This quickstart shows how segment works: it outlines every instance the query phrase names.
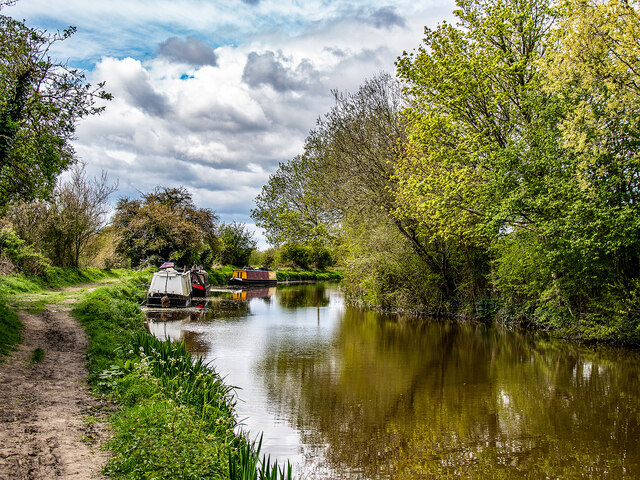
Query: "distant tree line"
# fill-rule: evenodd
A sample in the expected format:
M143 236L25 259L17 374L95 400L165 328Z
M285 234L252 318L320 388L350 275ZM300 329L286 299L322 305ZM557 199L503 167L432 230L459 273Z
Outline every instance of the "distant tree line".
M384 73L368 80L354 93L335 92L335 104L308 136L303 153L280 166L258 196L252 215L274 245L301 243L313 249L328 248L344 265L347 290L373 304L390 309L418 309L434 313L460 313L512 322L527 322L589 340L640 342L640 131L637 120L640 107L639 3L622 1L567 0L556 4L546 0L458 0L457 24L443 23L434 29L426 28L423 43L414 51L399 56L396 78Z

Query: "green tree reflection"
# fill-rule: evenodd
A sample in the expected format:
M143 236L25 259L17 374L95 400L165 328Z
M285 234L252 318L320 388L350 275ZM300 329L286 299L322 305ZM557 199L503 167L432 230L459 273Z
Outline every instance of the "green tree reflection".
M315 284L284 286L278 286L276 293L278 303L282 308L289 309L295 309L305 307L327 307L330 301L328 290L325 285L321 283Z
M459 477L468 478L578 478L585 477L634 478L640 475L640 450L637 446L640 430L638 354L587 351L563 342L536 339L531 335L479 325L457 325L442 322L397 320L349 307L329 348L308 347L306 356L290 337L270 347L259 367L269 392L303 435L309 458L323 458L315 464L332 472L332 478L384 478L403 479Z

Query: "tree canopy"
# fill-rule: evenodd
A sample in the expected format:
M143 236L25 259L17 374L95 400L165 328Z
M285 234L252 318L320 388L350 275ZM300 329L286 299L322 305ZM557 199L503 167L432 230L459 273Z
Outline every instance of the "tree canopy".
M98 113L105 108L97 103L100 99L109 99L110 95L103 90L103 83L93 87L87 82L83 73L51 58L50 51L55 44L68 38L76 31L73 27L53 34L34 28L4 15L0 15L0 210L15 199L26 200L45 197L53 190L57 175L75 161L72 143L78 119ZM1 2L0 9L12 2Z
M263 225L278 243L307 241L300 226L307 220L303 199L314 198L315 219L332 212L333 247L342 259L348 288L381 306L444 310L523 319L588 338L640 341L640 245L639 178L640 48L637 41L640 31L639 3L622 1L568 0L553 4L548 0L457 0L456 22L425 29L424 41L415 51L402 53L397 62L398 81L384 75L365 81L356 93L335 93L336 103L309 135L303 154L282 167L263 190L254 214L270 220ZM291 209L270 209L266 197L283 200Z
M122 198L118 201L112 224L118 238L116 251L130 260L131 264L137 266L144 262L156 263L162 260L167 261L171 258L184 264L199 263L210 263L211 258L217 247L216 230L217 217L213 211L196 207L189 192L184 187L176 188L158 187L152 192L143 195L141 200Z

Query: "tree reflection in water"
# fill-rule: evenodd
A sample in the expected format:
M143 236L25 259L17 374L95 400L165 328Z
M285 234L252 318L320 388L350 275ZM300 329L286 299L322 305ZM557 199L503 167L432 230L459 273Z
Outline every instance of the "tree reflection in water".
M457 477L480 478L527 478L602 476L613 478L632 478L640 474L639 419L638 357L620 362L613 353L592 352L561 341L535 340L532 335L478 325L464 325L431 321L420 322L392 319L370 312L348 308L329 352L313 356L295 354L296 346L284 342L269 350L258 368L274 401L289 411L292 424L303 433L307 456L322 470L331 472L332 478L384 478L403 479Z

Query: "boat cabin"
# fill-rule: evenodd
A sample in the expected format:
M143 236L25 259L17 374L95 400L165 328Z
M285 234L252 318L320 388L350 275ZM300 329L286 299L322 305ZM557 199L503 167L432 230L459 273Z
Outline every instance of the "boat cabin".
M180 272L171 267L168 267L154 273L147 294L147 306L172 307L188 307L191 303L192 290L191 275L189 271Z
M275 285L277 282L277 277L276 272L265 268L257 269L249 267L244 267L246 268L234 270L231 277L228 282L231 285Z
M209 282L208 273L204 270L202 266L196 266L194 265L191 269L192 295L194 297L206 297L209 289Z

